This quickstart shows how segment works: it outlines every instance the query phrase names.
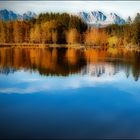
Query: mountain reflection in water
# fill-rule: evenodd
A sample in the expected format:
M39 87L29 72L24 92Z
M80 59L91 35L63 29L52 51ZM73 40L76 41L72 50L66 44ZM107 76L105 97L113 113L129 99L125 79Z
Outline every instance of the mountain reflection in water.
M99 138L103 139L124 138L140 138L140 82L139 78L140 74L140 54L120 49L110 49L106 50L92 49L83 49L49 48L0 48L0 139L78 139L88 139Z
M83 50L77 49L68 48L70 49L62 48L9 48L1 48L0 51L0 73L5 74L13 73L18 70L23 70L33 72L39 72L40 75L63 76L67 76L71 74L81 73L82 74L90 73L92 75L90 76L95 76L99 77L103 74L115 75L118 72L122 70L125 72L127 78L131 73L133 76L135 81L139 80L140 72L140 54L132 52L130 52L122 50L118 50L113 52L96 49L87 49Z

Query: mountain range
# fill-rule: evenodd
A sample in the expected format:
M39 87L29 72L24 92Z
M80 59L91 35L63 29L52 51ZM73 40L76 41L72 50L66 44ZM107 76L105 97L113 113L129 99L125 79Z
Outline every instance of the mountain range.
M34 13L29 11L21 15L22 14L17 14L12 11L9 11L6 9L2 10L0 10L0 19L4 21L15 20L29 20L36 17L37 15Z
M110 24L116 24L120 25L125 24L125 20L119 16L115 13L111 13L107 15L106 16L103 12L99 11L95 11L87 12L81 11L83 12L78 13L78 15L88 26L97 27L101 27L106 26ZM27 12L21 15L22 14L16 14L15 12L6 10L5 8L4 10L0 10L0 20L6 21L13 20L29 20L33 18L36 18L37 16L36 14L30 11Z
M89 25L90 26L94 26L99 27L106 26L110 24L116 24L120 25L125 24L125 20L119 16L115 13L111 13L107 15L106 16L103 12L99 11L92 11L90 12L80 12L79 15L83 21Z

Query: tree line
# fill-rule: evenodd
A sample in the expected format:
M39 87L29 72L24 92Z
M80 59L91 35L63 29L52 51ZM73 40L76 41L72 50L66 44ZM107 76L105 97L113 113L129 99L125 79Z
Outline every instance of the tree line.
M128 19L125 25L114 25L116 24L108 26L105 29L108 35L109 34L110 36L114 36L116 37L118 41L116 42L119 43L121 45L132 44L140 46L140 15L138 12L137 14L133 21L132 20L129 16Z
M101 28L88 28L86 24L82 21L80 17L66 13L41 13L38 17L38 18L30 20L31 21L7 21L9 22L0 21L0 43L45 43L52 44L50 43L59 44L65 44L82 43L94 45L107 46L120 45L135 44L140 46L140 14L138 13L133 21L132 21L130 17L128 19L126 24L124 25L116 25L116 24Z
M59 14L61 13L46 13L44 14L40 14L37 19L33 19L30 21L10 21L8 22L0 21L0 42L3 43L23 43L25 42L30 43L28 42L37 43L59 43L61 44L70 43L68 42L72 43L79 42L81 37L82 33L86 31L87 27L87 25L77 16L72 15L65 13Z

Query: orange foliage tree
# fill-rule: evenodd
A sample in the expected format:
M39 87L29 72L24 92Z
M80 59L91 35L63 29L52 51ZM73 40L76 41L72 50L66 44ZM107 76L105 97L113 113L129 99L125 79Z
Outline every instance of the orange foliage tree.
M85 37L84 37L86 45L87 44L91 44L96 46L97 45L104 45L108 42L107 41L108 36L104 30L95 28L93 28L89 30L85 33Z
M79 43L80 41L80 33L76 30L78 29L73 28L71 29L67 32L66 39L67 43L70 44Z

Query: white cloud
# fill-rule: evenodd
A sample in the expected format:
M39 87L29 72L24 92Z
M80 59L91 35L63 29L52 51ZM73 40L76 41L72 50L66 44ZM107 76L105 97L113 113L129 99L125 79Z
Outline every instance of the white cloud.
M14 81L12 81L12 77L8 80L12 82L10 83L6 85L8 87L1 87L0 89L0 93L6 93L8 94L13 93L24 94L28 94L40 92L42 92L53 91L58 90L75 89L87 87L91 87L100 86L106 83L112 83L119 80L120 79L116 76L114 76L104 75L100 77L92 76L88 74L83 76L81 75L73 75L66 77L45 77L41 77L41 76L37 78L25 78L26 79L20 78L15 79L14 85L12 84L10 84ZM27 75L29 74L26 71ZM23 73L24 72L20 73L23 74ZM7 81L2 81L5 82Z
M105 73L101 74L101 76L100 77L96 76L98 74L94 73L94 66L98 67L94 64L84 68L86 68L86 73L83 73L84 69L78 74L73 74L69 76L65 77L61 76L42 76L38 73L37 72L33 73L31 73L28 71L21 70L16 72L13 75L12 73L7 76L4 75L0 75L0 93L10 94L14 93L21 94L29 94L42 92L51 93L50 91L58 91L56 90L62 91L67 90L84 88L89 87L110 87L118 89L126 92L127 93L135 94L139 95L140 87L140 81L135 82L133 78L132 73L128 79L126 78L125 71L122 70L118 72L114 75L114 70L112 65L104 64L103 66L105 69Z

